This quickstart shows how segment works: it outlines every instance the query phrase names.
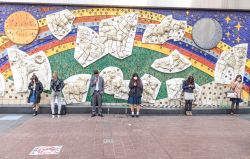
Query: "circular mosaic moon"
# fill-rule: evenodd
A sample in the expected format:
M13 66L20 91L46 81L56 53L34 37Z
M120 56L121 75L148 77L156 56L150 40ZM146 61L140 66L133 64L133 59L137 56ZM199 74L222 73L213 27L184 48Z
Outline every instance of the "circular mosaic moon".
M37 21L30 13L22 11L19 11L12 14L6 19L4 27L5 27L5 33L8 38L14 43L19 44L28 44L35 40L36 36L37 37L39 29Z
M197 46L198 45L200 48L205 49L211 49L217 46L220 41L221 41L223 34L222 28L218 21L215 20L211 18L203 18L199 20L198 20L193 27L192 34L193 39Z

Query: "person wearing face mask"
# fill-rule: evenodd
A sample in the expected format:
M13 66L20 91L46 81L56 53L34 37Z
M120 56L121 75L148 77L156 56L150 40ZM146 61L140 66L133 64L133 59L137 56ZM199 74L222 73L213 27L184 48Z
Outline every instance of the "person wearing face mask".
M235 94L237 98L230 98L230 101L232 101L231 109L230 113L231 115L236 114L238 114L239 107L239 103L242 102L242 92L243 86L242 77L241 75L237 75L235 79L235 81L234 79L231 83L231 88L232 90ZM234 106L236 103L236 109L235 111Z
M41 82L40 82L35 74L33 74L32 78L31 76L31 81L28 86L28 88L30 91L30 93L28 99L28 103L32 103L33 105L33 116L36 116L38 113L39 105L41 98L41 94L43 91L43 86Z
M97 116L96 115L96 106L98 106L98 116L103 117L102 110L102 96L104 92L104 80L103 78L99 76L99 71L97 70L95 70L90 80L90 94L92 97L92 102L91 100L92 108L92 113L91 117Z
M194 78L193 76L189 76L188 79L183 82L182 87L184 93L185 105L185 109L186 115L191 116L192 116L192 105L194 98L194 92L193 94L195 87Z
M137 110L136 117L139 117L139 113L140 109L141 99L143 91L143 86L142 82L137 73L134 73L130 81L129 86L130 91L129 92L128 104L130 104L131 111L131 115L133 118L135 114L134 113L134 106L136 106Z

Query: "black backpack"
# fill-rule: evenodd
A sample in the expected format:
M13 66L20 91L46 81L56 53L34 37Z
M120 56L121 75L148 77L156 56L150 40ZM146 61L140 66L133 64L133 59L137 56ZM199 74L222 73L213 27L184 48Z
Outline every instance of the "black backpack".
M67 114L66 105L61 105L61 109L60 113L62 113L60 115L66 115ZM57 113L58 111L58 106L56 102L55 105L55 115L59 115Z

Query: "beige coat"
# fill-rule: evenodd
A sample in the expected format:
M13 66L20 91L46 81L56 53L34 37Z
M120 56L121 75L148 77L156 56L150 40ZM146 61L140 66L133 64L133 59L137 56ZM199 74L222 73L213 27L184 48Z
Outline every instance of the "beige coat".
M242 93L243 85L242 81L241 83L237 81L232 81L231 83L231 87L233 91L237 94L238 98L242 98Z

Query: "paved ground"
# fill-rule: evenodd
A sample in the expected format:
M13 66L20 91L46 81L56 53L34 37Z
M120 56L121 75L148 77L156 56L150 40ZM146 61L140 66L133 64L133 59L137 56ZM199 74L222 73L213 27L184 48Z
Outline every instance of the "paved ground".
M98 117L92 118L87 114L77 115L66 115L59 119L51 119L49 115L40 115L36 117L32 117L29 115L16 115L12 116L6 115L0 115L0 159L27 159L31 158L40 159L133 159L226 159L250 159L250 115L231 116L227 115L213 116L194 116L190 117L182 116L141 116L140 119L128 117L124 115L107 115L103 118ZM61 152L57 155L31 156L29 154L35 146L55 146L58 145L63 145Z

